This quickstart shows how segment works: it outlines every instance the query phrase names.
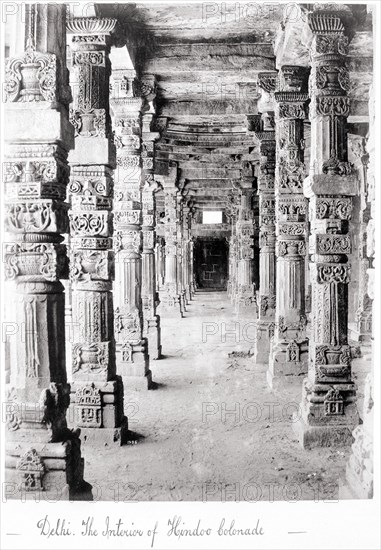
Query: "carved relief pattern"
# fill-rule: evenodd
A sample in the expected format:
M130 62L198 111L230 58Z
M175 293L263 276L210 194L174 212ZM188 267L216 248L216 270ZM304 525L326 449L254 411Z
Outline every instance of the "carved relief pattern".
M71 45L73 51L71 77L73 96L70 118L75 130L76 142L75 149L81 150L81 156L72 164L70 182L68 190L71 247L70 262L70 276L73 292L72 302L74 325L74 342L72 346L72 362L73 378L78 385L81 381L91 381L105 382L113 379L115 372L115 358L111 348L113 338L112 313L112 285L114 258L112 247L113 224L112 211L114 190L112 168L112 161L88 161L95 146L100 151L112 150L109 104L110 63L109 58L109 36L116 24L115 20L91 18L77 18L67 20L68 31L72 38ZM76 405L78 426L101 427L101 414L91 408L90 399L91 390L89 386L77 392ZM79 395L82 390L89 396Z
M351 250L351 236L347 233L352 210L352 198L345 195L345 188L353 188L353 166L348 162L347 153L346 119L349 114L350 104L347 95L349 88L349 75L345 62L348 44L348 37L345 31L346 19L341 17L340 12L332 8L331 12L312 11L308 16L308 22L312 32L310 91L311 103L311 134L315 144L311 160L311 187L309 191L310 205L309 219L311 228L310 249L310 277L312 289L311 340L309 351L310 370L308 383L309 387L308 394L303 389L303 404L308 412L316 399L315 413L319 418L318 423L335 426L340 417L340 422L357 422L352 411L346 419L347 409L353 411L355 391L351 376L351 357L348 342L348 287L351 267L347 260Z
M46 54L37 52L33 43L29 40L26 51L22 56L8 59L6 64L5 73L5 100L9 102L34 102L45 101L52 102L61 100L57 95L57 62L55 54Z
M276 166L275 171L276 221L277 289L276 318L278 322L278 330L274 333L277 346L281 343L286 362L296 364L300 362L300 345L306 340L303 320L305 316L305 298L304 285L299 283L304 277L306 249L306 224L307 204L303 194L303 182L306 176L306 169L304 163L304 120L307 116L307 94L308 72L307 68L296 66L284 66L280 69L278 90L274 94L276 105ZM280 330L282 323L289 330ZM299 318L300 326L294 320Z
M108 137L110 130L109 104L108 100L109 90L110 63L108 57L109 49L109 41L108 36L116 26L116 20L108 19L109 24L100 35L94 30L101 25L100 21L106 20L91 18L77 18L67 20L68 33L72 35L72 45L73 53L72 58L71 87L73 91L73 103L70 113L70 120L74 127L76 135L87 137Z
M260 131L255 133L256 139L259 144L260 152L260 164L258 176L259 216L260 276L261 283L259 290L259 319L262 320L271 315L275 307L275 268L271 270L270 265L275 266L275 223L276 219L275 212L275 131L263 131L260 127ZM275 89L275 78L274 81L273 92ZM263 114L261 118L265 118Z
M112 88L110 102L112 108L113 138L116 145L116 160L114 214L114 250L116 255L115 262L115 279L114 292L115 296L114 327L117 350L117 369L121 367L122 363L133 363L136 351L143 341L142 274L142 251L147 242L144 238L142 228L144 217L142 198L143 179L142 162L142 121L141 114L143 103L135 71L118 69L112 72Z
M237 259L238 263L237 278L237 289L236 302L238 306L251 306L256 303L255 290L255 285L251 280L251 274L253 271L254 249L254 233L255 229L254 214L252 207L253 197L253 192L249 189L243 189L241 192L241 203L238 214L238 219L236 225L236 234L238 246L238 250ZM271 210L272 206L271 201L264 201L264 207Z
M69 171L67 160L69 144L66 138L68 83L63 81L62 60L59 55L37 51L35 46L40 29L35 29L28 38L26 50L23 55L6 60L4 95L6 116L12 120L12 130L4 136L6 146L3 171L5 213L4 220L5 229L4 248L5 278L12 282L9 287L12 320L18 321L19 335L14 339L10 375L11 383L15 382L12 398L18 411L26 399L33 406L39 402L43 382L66 385L64 334L64 306L63 286L60 279L68 276L68 263L62 234L69 230L68 206L65 202ZM30 449L22 456L16 467L26 491L43 490L44 465L36 450ZM15 415L7 429L13 430L20 427L22 416ZM25 441L33 437L33 423L39 424L40 419L30 421ZM30 18L35 17L39 6L29 6ZM46 133L42 133L41 124L47 124ZM63 417L60 428L67 426ZM61 441L62 433L53 434ZM54 429L49 424L50 435Z

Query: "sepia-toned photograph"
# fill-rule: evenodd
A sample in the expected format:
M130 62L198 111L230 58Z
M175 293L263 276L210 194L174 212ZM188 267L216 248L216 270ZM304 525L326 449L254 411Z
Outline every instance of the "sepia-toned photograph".
M334 516L351 504L364 513L357 516L365 538L351 538L352 547L331 538L332 548L378 548L379 540L379 472L374 449L379 443L379 341L378 175L379 150L379 7L376 2L122 2L78 2L2 2L2 187L2 507L9 518L2 525L4 548L329 548L313 541L313 529L297 517L300 508L326 513L335 533ZM264 518L269 505L274 518L279 503L284 521L292 520L283 542L275 543ZM185 504L197 503L197 515L185 519ZM167 519L155 522L154 502ZM214 520L203 516L224 503ZM66 505L70 517L57 512Z

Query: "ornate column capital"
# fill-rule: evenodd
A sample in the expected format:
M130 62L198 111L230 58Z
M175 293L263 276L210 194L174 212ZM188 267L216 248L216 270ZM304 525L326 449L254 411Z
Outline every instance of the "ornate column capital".
M76 17L74 18L68 18L66 23L68 34L72 35L73 49L82 49L83 47L87 47L91 50L103 49L105 45L109 45L108 38L115 29L117 24L117 20L112 18L82 17Z

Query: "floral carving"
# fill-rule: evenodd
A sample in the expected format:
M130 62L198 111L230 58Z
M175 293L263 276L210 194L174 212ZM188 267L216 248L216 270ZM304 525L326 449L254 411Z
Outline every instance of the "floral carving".
M328 174L334 174L342 176L350 175L353 171L353 165L348 162L340 161L335 153L332 153L329 159L323 163L322 169L323 173Z
M317 264L317 282L322 284L331 283L349 283L349 266L345 264Z
M48 101L52 102L57 100L56 91L57 70L56 65L56 56L53 54L44 54L36 51L30 40L23 56L11 58L7 61L5 72L5 100L11 102L19 101L23 102L38 101Z

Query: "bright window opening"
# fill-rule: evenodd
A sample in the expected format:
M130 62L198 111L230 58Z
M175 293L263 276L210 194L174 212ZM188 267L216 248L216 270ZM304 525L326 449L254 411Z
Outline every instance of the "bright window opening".
M205 224L221 224L222 222L222 211L203 211L202 223Z

